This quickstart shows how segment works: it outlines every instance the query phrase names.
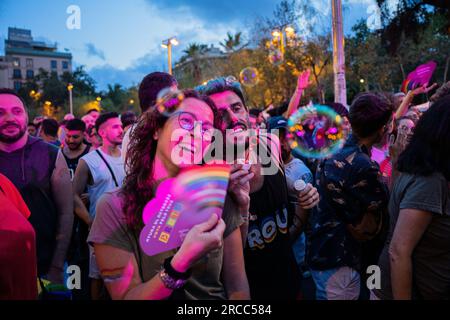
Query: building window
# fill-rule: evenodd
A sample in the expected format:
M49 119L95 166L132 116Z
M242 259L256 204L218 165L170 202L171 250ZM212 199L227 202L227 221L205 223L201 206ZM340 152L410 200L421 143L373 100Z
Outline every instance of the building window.
M22 78L21 71L20 69L14 69L13 72L13 78L16 79L20 79Z
M57 61L55 60L51 60L51 69L57 69Z
M17 92L18 91L21 89L22 85L23 84L19 81L14 81L14 88Z
M62 64L63 69L66 70L68 69L68 62L67 61L63 61Z
M31 79L34 78L34 71L32 70L27 70L27 71L26 75L27 79Z
M26 67L29 68L33 68L33 59L26 59Z
M16 67L20 67L20 58L13 58L13 66Z

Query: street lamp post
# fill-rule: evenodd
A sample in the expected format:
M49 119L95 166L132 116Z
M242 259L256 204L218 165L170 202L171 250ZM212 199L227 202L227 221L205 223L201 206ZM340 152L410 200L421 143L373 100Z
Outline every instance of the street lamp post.
M70 110L70 114L73 114L73 104L72 95L73 85L70 83L69 83L67 88L69 92L69 102Z
M168 50L168 70L170 75L172 75L172 46L177 46L179 43L176 37L172 37L168 39L163 41L161 45L163 48L167 48Z
M344 42L343 29L342 6L342 0L331 0L332 4L332 28L333 50L334 81L335 93L335 101L342 104L346 106L347 104L346 88L345 67Z

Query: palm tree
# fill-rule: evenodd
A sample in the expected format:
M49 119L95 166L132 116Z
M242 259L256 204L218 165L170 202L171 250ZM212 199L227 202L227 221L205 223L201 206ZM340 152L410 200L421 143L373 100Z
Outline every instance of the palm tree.
M108 84L108 89L106 95L107 98L109 98L117 109L123 104L126 95L124 90L121 85L116 83L112 86L111 84Z
M183 51L184 55L181 57L180 62L187 62L188 60L192 62L192 74L194 79L196 83L200 83L201 79L201 77L200 58L207 53L208 49L208 46L204 44L192 43L188 45L188 47L184 50Z
M220 44L224 49L227 53L235 52L236 51L240 49L242 49L238 47L241 46L242 38L242 32L237 32L234 36L229 32L227 32L227 38L222 42Z

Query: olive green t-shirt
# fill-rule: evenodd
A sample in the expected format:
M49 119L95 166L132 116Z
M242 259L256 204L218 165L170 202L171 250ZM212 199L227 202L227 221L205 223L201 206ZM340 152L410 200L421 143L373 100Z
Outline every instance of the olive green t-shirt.
M158 274L165 259L176 254L176 249L153 256L147 256L141 249L139 243L139 235L128 228L122 208L123 200L118 191L106 192L97 203L96 214L88 239L88 243L93 244L95 243L108 245L133 253L142 272L143 282L149 281L153 277ZM184 287L173 292L171 298L179 300L223 300L227 298L222 281L221 276L223 261L223 247L211 252L192 267L192 275ZM234 202L227 196L222 217L226 225L224 235L224 239L242 224L242 219Z
M433 215L431 221L415 248L412 256L413 276L413 298L431 300L440 299L450 299L450 194L448 182L442 174L437 173L427 176L422 176L402 173L396 182L392 192L389 205L390 227L386 243L379 260L379 264L381 271L381 290L373 290L377 297L384 300L389 300L393 298L392 293L389 251L389 247L401 209L415 209L429 212Z

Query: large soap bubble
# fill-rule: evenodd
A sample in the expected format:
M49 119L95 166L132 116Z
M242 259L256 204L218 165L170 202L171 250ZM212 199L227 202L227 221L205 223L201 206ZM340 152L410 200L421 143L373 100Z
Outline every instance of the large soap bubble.
M292 149L296 149L303 157L320 159L328 157L339 151L343 146L348 134L348 130L344 124L342 117L329 107L320 105L312 105L307 107L302 108L289 118L288 123L288 130L286 137Z

